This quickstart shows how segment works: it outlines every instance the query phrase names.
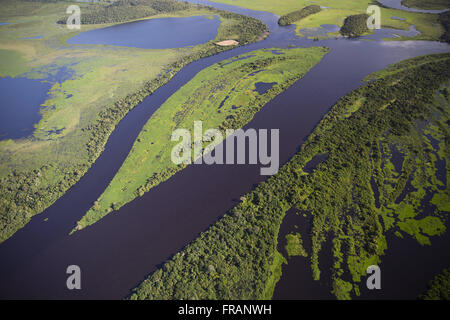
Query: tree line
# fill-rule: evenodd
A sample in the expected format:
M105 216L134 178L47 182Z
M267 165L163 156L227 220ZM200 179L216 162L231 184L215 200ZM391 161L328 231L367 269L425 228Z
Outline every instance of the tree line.
M375 171L372 167L382 155L374 156L380 143L390 144L396 141L412 141L407 137L414 136L418 120L429 119L436 112L443 114L438 108L432 109L435 94L442 84L450 80L450 53L409 60L409 69L401 68L355 90L341 99L320 122L296 155L273 176L242 197L240 202L215 224L167 261L139 285L131 294L130 299L259 299L263 297L276 259L279 228L287 210L293 206L311 216L312 222L309 228L313 247L309 255L314 279L323 279L319 262L319 253L325 240L331 237L333 262L330 276L332 293L339 299L346 299L359 294L359 283L368 265L378 263L387 246L385 234L390 226L380 216L381 208L377 209L370 181ZM413 165L418 166L429 161L428 154L424 152L422 144L414 140L407 144ZM325 153L329 156L309 174L302 169L314 156Z
M164 13L170 13L187 9L191 6L187 3L174 0L119 0L107 5L95 5L91 8L85 8L89 11L81 13L81 24L94 24L115 23L138 19ZM56 22L59 24L66 24L67 20L67 17L62 17Z
M320 6L316 5L312 5L305 7L300 10L295 11L282 16L279 18L278 23L280 26L284 26L292 24L292 23L300 20L303 19L308 16L319 12L322 10Z

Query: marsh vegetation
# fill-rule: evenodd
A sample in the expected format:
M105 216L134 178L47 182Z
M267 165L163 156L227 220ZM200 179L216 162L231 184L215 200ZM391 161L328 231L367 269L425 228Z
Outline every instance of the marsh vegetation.
M301 211L310 213L312 222L311 231L312 251L309 257L312 268L312 277L317 280L321 279L319 253L325 240L330 239L332 244L330 254L334 257L330 291L339 299L349 299L360 294L359 287L368 265L379 264L388 245L386 234L391 233L403 237L411 237L424 245L429 245L433 238L446 232L445 223L449 210L447 201L448 184L436 179L436 160L449 158L449 150L444 141L448 140L449 102L447 90L450 79L450 54L443 54L416 58L399 63L367 78L375 80L352 92L338 101L310 135L299 151L279 172L241 198L241 202L226 215L147 278L131 295L131 299L257 299L267 296L267 286L273 286L276 267L281 265L277 244L278 230L287 210L293 206ZM315 155L328 153L328 158L318 165L312 173L303 172L303 168ZM402 151L404 161L401 167L392 165L390 145ZM370 181L374 177L379 194L378 207ZM410 176L414 190L409 190L404 197L400 197ZM421 202L425 195L430 195L432 200L425 209ZM430 135L440 142L433 146L430 141Z

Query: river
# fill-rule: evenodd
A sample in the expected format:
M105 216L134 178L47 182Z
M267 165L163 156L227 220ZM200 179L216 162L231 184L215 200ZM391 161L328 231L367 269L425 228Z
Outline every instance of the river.
M68 236L70 230L105 189L125 159L142 127L157 108L172 94L200 71L214 63L260 48L285 47L292 45L300 47L325 46L330 48L330 53L304 77L266 105L245 128L265 129L280 128L280 164L288 161L321 118L338 99L361 85L361 80L370 73L402 60L425 54L450 52L450 45L434 42L394 42L335 39L316 41L301 39L296 36L293 27L278 27L278 17L270 13L254 11L233 6L201 1L218 8L256 17L267 24L271 33L265 40L193 62L185 67L168 83L160 88L125 116L109 138L105 150L83 178L52 206L32 220L12 237L0 245L0 298L79 299L122 299L151 272L213 224L238 202L240 197L264 179L257 165L197 165L188 167L157 187L92 226ZM80 265L82 275L82 290L66 290L66 267L72 264ZM305 298L313 289L306 284L290 292L302 291Z

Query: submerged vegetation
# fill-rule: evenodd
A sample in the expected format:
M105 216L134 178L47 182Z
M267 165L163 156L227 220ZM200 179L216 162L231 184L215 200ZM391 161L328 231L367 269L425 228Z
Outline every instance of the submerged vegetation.
M310 5L300 10L292 12L288 14L281 16L277 23L281 26L284 26L292 24L292 23L300 20L307 17L307 16L320 12L321 10L320 6L316 5Z
M449 174L448 124L450 120L448 86L450 82L450 54L440 54L407 60L370 76L373 81L353 91L336 103L311 134L296 155L274 175L241 198L241 202L216 223L150 275L131 295L130 299L254 299L267 298L266 284L273 281L279 253L276 248L279 228L287 210L292 207L311 215L311 229L312 251L310 257L314 280L322 279L319 256L324 241L331 239L334 261L330 276L332 293L339 299L347 299L359 294L359 286L368 266L379 263L394 233L403 237L411 236L424 245L429 245L434 237L446 231L445 223L448 217L448 179L438 178ZM329 156L310 174L302 169L314 156L325 153ZM403 162L394 161L393 152L401 152ZM445 161L444 175L438 171L438 161Z
M103 150L109 136L119 121L135 106L159 87L167 82L185 65L195 60L221 52L230 48L217 46L215 42L232 38L243 44L261 39L261 34L267 31L267 27L256 19L207 7L190 5L189 9L171 16L218 15L221 21L216 38L207 43L188 48L156 50L102 46L68 46L64 41L75 33L54 23L67 8L67 3L22 2L19 13L15 1L4 1L0 16L3 21L12 21L10 25L2 26L0 33L0 56L17 58L1 64L0 75L5 76L20 76L45 80L51 79L53 86L41 111L42 119L37 125L33 135L25 139L0 141L0 242L4 241L29 221L32 216L43 211L60 197L84 175ZM43 39L26 40L22 38L36 35L37 29ZM68 73L60 80L57 76L62 69ZM96 26L83 26L83 31L92 29ZM80 4L89 7L103 4Z
M289 257L296 256L300 256L307 257L308 255L306 251L303 246L303 242L300 233L296 233L294 234L290 234L286 235L286 243L287 241L285 248Z
M91 225L107 214L149 191L153 187L166 180L185 166L174 164L171 160L172 148L178 143L171 141L171 133L179 127L193 131L193 121L203 121L203 129L218 128L222 130L241 128L270 100L283 91L307 72L326 54L327 50L323 48L310 48L306 49L275 49L258 50L213 65L201 71L189 82L172 95L151 117L136 140L130 153L120 169L105 191L86 214L78 223L78 229ZM259 95L254 85L260 82L276 82L269 90Z

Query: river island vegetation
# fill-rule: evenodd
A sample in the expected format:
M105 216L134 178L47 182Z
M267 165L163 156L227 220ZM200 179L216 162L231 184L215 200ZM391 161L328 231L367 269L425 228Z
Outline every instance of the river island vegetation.
M94 223L104 216L145 193L186 166L174 164L171 160L171 152L178 142L171 141L171 133L178 128L188 129L192 135L194 121L203 121L203 129L218 128L225 134L225 129L239 129L249 122L258 111L269 101L307 73L312 67L318 63L327 52L326 48L317 47L305 49L268 49L253 51L240 56L217 63L201 71L190 81L170 97L153 115L144 126L127 158L105 191L86 214L78 223L77 229L83 228ZM272 87L261 94L257 92L255 85L259 83L273 83Z
M356 15L352 15L347 17L344 21L344 23L340 30L340 33L345 36L352 37L358 37L368 32L369 30L367 26L367 19L370 17L366 14L360 14Z
M429 282L428 289L425 294L423 294L420 298L424 300L450 300L450 268L448 268L443 270L440 274L436 275L433 280Z
M301 29L311 29L322 28L322 25L335 25L341 28L347 16L367 13L368 6L373 5L379 5L381 12L381 24L382 28L389 28L403 30L409 30L413 24L420 33L413 37L409 37L403 36L399 38L395 38L396 41L405 40L429 40L438 41L444 32L444 29L439 22L439 15L435 14L408 12L384 7L375 0L364 0L360 1L350 0L318 0L313 3L322 7L322 11L295 22L297 33L301 36L303 36ZM285 15L305 7L311 5L311 1L307 0L281 0L277 1L267 0L214 0L217 2L240 6L255 10L268 11L281 16ZM340 34L337 32L330 32L328 37L335 37ZM425 0L420 0L424 3L428 2ZM402 20L397 19L393 17L401 18Z
M308 255L304 247L303 246L303 242L300 233L291 233L286 235L286 244L285 248L287 253L289 257L296 256L300 256L307 257Z
M108 24L82 25L81 31L70 31L63 25L55 23L66 13L68 2L26 1L19 1L1 0L0 21L10 23L0 27L0 58L0 76L25 77L50 82L52 86L40 112L42 117L31 136L21 139L0 141L0 242L5 240L22 227L35 215L43 211L60 197L84 175L103 150L107 140L117 124L128 112L148 95L167 82L184 66L192 61L221 52L230 48L217 46L216 42L234 38L241 44L257 41L268 29L263 23L256 19L203 6L191 5L185 10L154 15L149 18L217 15L221 21L216 38L201 45L177 49L144 49L108 46L67 45L66 40L81 32L112 25ZM95 11L108 4L101 2L91 3L78 3L82 11Z
M332 269L327 273L331 284L330 291L339 299L347 299L360 294L359 286L363 285L367 266L379 264L392 236L412 237L425 246L431 245L433 238L445 233L449 210L448 202L449 150L447 142L450 137L448 126L450 119L450 54L437 54L402 61L366 78L371 81L340 99L314 129L297 154L274 175L258 185L253 191L241 197L241 202L195 240L173 256L139 285L131 294L130 299L258 299L267 298L267 284L280 276L275 271L281 260L277 247L279 228L287 211L293 207L309 215L312 223L309 227L313 250L309 256L313 280L323 279L319 257L324 241L331 240ZM302 170L314 157L322 154L329 155L310 174Z
M129 21L143 18L147 18L158 14L171 13L179 11L183 11L189 9L190 5L184 2L180 2L175 0L119 0L109 3L104 3L103 5L99 6L88 7L87 12L83 11L81 17L81 24L92 24L115 23ZM60 24L65 24L67 20L67 16L64 16L56 22Z
M289 25L304 18L305 18L310 15L313 14L320 12L321 10L320 6L316 5L311 5L301 9L282 16L279 18L278 23L280 26L284 26Z

